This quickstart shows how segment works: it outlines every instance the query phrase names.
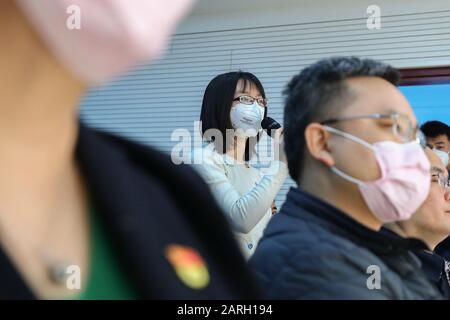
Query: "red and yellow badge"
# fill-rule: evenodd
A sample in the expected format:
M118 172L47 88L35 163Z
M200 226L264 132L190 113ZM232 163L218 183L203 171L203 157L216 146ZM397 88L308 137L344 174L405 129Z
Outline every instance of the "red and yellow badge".
M203 289L209 284L210 280L208 269L203 259L197 251L190 247L175 244L171 244L166 247L165 253L166 257L173 267L177 275L185 285L193 289Z

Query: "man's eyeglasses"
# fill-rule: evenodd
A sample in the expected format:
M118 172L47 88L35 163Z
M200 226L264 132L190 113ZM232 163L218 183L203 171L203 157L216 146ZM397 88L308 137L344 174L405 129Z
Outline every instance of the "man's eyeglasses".
M449 179L441 175L437 174L432 174L432 182L436 182L442 187L445 189L449 189L450 187L450 183Z
M250 96L246 95L241 95L241 96L234 98L233 101L238 101L243 104L250 105L251 105L256 101L258 105L265 108L266 106L267 108L268 101L267 99L261 98L256 99Z
M419 144L420 143L424 148L426 144L424 134L419 130L418 126L413 126L409 118L405 115L396 113L390 114L374 114L358 116L337 118L333 118L326 120L320 122L321 125L330 124L338 122L355 120L364 119L373 119L388 122L392 127L393 133L403 141L401 142L408 142L416 140Z

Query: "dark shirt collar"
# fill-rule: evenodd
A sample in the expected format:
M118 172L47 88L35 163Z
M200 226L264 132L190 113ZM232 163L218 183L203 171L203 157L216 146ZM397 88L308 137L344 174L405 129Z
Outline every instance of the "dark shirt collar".
M422 270L428 279L433 283L434 283L444 296L450 299L450 273L448 269L448 262L442 257L435 253L428 251L423 250L419 250L414 252L421 262L421 266Z
M421 249L417 248L413 249L413 253L419 258L421 265L421 269L429 281L434 284L443 295L448 299L450 299L450 275L448 263L445 258L433 252L428 248ZM382 228L379 233L389 234L393 237L402 237L391 230L386 228Z
M414 252L421 261L422 263L422 269L427 276L435 281L439 280L443 276L442 272L444 271L445 266L445 262L444 258L432 252L427 251L423 250L419 250Z
M370 229L358 222L342 211L328 203L298 188L291 187L287 196L287 202L294 204L297 208L302 210L287 210L287 214L295 215L304 212L308 213L313 219L317 219L328 226L328 228L353 242L366 247L373 251L380 253L386 253L399 251L418 250L423 250L428 248L423 241L412 238L403 238L395 234L383 233Z

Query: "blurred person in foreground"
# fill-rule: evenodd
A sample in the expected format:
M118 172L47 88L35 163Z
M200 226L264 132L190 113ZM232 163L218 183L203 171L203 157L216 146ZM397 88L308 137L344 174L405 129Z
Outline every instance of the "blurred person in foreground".
M170 299L239 298L256 297L256 291L223 214L212 214L220 211L207 187L189 167L172 165L169 158L151 149L115 136L94 131L78 121L78 99L89 85L98 84L138 63L158 56L163 50L168 37L189 5L189 1L179 0L159 1L123 0L18 0L0 1L0 37L2 44L0 55L0 206L0 299L123 299L146 298ZM80 29L69 28L71 15L66 12L81 12ZM233 263L233 269L224 266Z
M379 232L384 223L410 219L427 198L430 186L430 164L422 147L417 140L419 133L415 116L409 104L397 87L400 74L391 66L368 59L364 60L354 57L336 57L322 60L304 69L290 81L285 91L286 99L284 114L284 141L290 175L299 186L291 188L279 213L269 222L263 237L250 262L261 281L263 290L271 298L312 299L442 299L442 295L428 280L422 272L417 258L412 252L412 241L395 236L384 235Z
M450 235L450 190L448 173L441 160L429 147L425 150L431 165L430 173L431 185L429 194L426 200L414 215L408 220L388 224L383 228L381 232L394 232L398 235L407 238L414 238L423 240L423 242L416 241L416 247L413 251L421 261L421 268L430 281L436 285L436 286L447 299L450 299L450 266L448 261L433 251L438 244Z

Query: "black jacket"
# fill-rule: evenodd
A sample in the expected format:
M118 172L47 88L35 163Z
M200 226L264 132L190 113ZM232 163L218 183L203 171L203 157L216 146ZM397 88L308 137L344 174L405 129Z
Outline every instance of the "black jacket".
M450 237L447 237L445 240L438 244L439 245L435 248L435 252L439 255L450 261Z
M169 157L151 149L108 134L100 133L80 125L76 154L92 199L110 237L111 244L116 252L124 270L128 273L129 279L142 298L157 299L206 299L257 298L259 294L226 221L207 186L190 167L173 165ZM168 244L180 244L196 249L205 260L211 277L210 284L205 288L200 290L188 288L177 276L172 266L165 257L164 250ZM4 253L0 250L0 299L34 299L33 295Z
M419 251L414 252L420 260L422 264L422 269L424 273L430 281L436 286L446 299L450 299L450 274L449 263L442 257L434 253L429 252L423 250Z
M428 248L424 242L423 247L417 246L413 249L413 253L418 257L421 263L421 269L430 282L435 285L445 298L450 299L450 274L448 270L449 266L448 262L441 256L435 253L430 251L429 246ZM386 235L394 237L401 237L391 230L386 228L382 228L380 232Z
M334 207L317 198L303 192L296 188L290 188L286 201L279 213L270 221L263 237L250 261L250 265L256 272L262 283L262 288L269 298L308 299L439 299L443 297L421 272L419 259L409 251L424 245L421 241L396 237L388 237L365 227ZM377 287L373 277L379 275L380 288Z

